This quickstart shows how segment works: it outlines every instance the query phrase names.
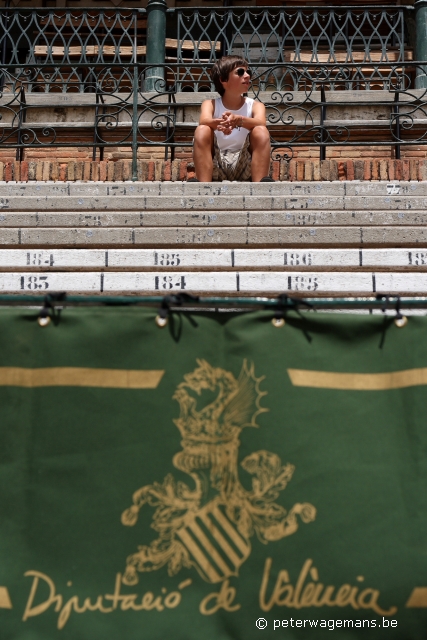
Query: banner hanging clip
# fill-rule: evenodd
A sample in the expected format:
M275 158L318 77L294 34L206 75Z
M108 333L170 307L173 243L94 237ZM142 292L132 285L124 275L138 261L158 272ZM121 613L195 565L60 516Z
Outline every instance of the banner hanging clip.
M53 319L56 325L59 322L60 310L56 310L54 304L56 302L61 302L65 301L66 297L66 292L61 292L59 293L51 293L46 295L44 299L44 304L40 312L37 320L40 327L45 327L49 325L52 319Z
M395 325L399 328L403 328L408 323L408 319L407 317L402 315L400 309L401 301L400 296L397 296L396 305L396 316L394 321Z
M400 296L396 296L395 305L395 309L396 315L394 319L394 324L399 328L403 328L408 322L408 318L401 313L401 300ZM394 296L379 294L375 298L383 302L382 312L386 313L387 309L393 309L393 300Z
M168 323L171 312L171 307L181 307L185 303L199 303L199 297L184 293L185 294L180 294L165 296L162 300L161 306L159 310L158 314L155 319L156 325L160 328L164 328Z
M299 309L300 305L306 309L313 309L312 305L302 298L300 299L290 297L286 294L280 294L277 299L277 306L274 313L274 316L271 321L273 326L277 328L282 328L286 323L285 319L286 313L290 310L296 311L297 314L301 316Z

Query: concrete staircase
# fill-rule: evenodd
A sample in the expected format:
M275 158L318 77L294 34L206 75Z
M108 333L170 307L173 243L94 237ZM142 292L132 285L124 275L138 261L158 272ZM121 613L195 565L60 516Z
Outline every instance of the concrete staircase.
M306 296L372 295L376 293L424 296L427 290L427 182L353 182L222 183L212 184L178 182L76 183L0 183L0 293L15 293L63 291L78 293L151 294L161 295L175 291L228 295L275 294L282 292Z

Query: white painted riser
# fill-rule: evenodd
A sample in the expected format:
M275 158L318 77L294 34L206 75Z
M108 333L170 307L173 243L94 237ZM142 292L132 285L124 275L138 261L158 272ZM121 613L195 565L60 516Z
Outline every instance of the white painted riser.
M130 292L167 292L178 291L201 292L301 292L313 294L330 293L399 293L406 292L419 293L427 290L427 273L398 273L298 272L287 273L242 271L244 272L218 272L214 273L178 272L165 274L161 272L110 272L104 273L76 272L40 274L28 273L0 273L0 292L25 293L29 292L46 293L52 291L111 293Z
M167 270L191 268L231 268L240 269L269 267L274 268L308 268L312 267L327 268L377 267L386 268L401 267L415 270L420 267L427 267L427 249L315 249L303 250L296 248L284 249L222 249L214 250L208 249L192 250L172 248L158 250L146 249L111 249L107 250L76 249L30 250L16 249L0 250L0 268L13 268L42 270L64 268L97 268L101 269L128 268L142 268L154 269L159 268Z

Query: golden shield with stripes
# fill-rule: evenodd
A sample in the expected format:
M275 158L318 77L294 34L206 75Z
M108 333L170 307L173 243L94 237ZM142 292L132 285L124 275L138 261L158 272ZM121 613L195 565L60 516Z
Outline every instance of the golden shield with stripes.
M251 551L251 547L249 541L239 533L235 525L227 516L224 506L214 499L200 510L189 517L189 522L183 527L177 531L177 535L189 553L191 561L205 581L213 583L218 583L231 576L237 576L239 568L248 557Z

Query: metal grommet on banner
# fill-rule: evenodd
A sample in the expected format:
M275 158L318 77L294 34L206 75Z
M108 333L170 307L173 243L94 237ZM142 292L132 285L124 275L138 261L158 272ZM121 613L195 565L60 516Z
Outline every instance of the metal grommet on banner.
M168 323L168 319L167 317L163 317L159 315L157 315L155 319L156 325L160 328L164 328Z
M40 327L44 327L48 326L51 321L51 319L49 315L39 315L38 319L38 323Z
M408 322L408 318L405 316L399 315L401 316L396 317L394 321L395 325L399 328L402 328L406 326Z
M282 328L285 324L285 319L282 317L274 317L271 321L273 326L277 328Z

